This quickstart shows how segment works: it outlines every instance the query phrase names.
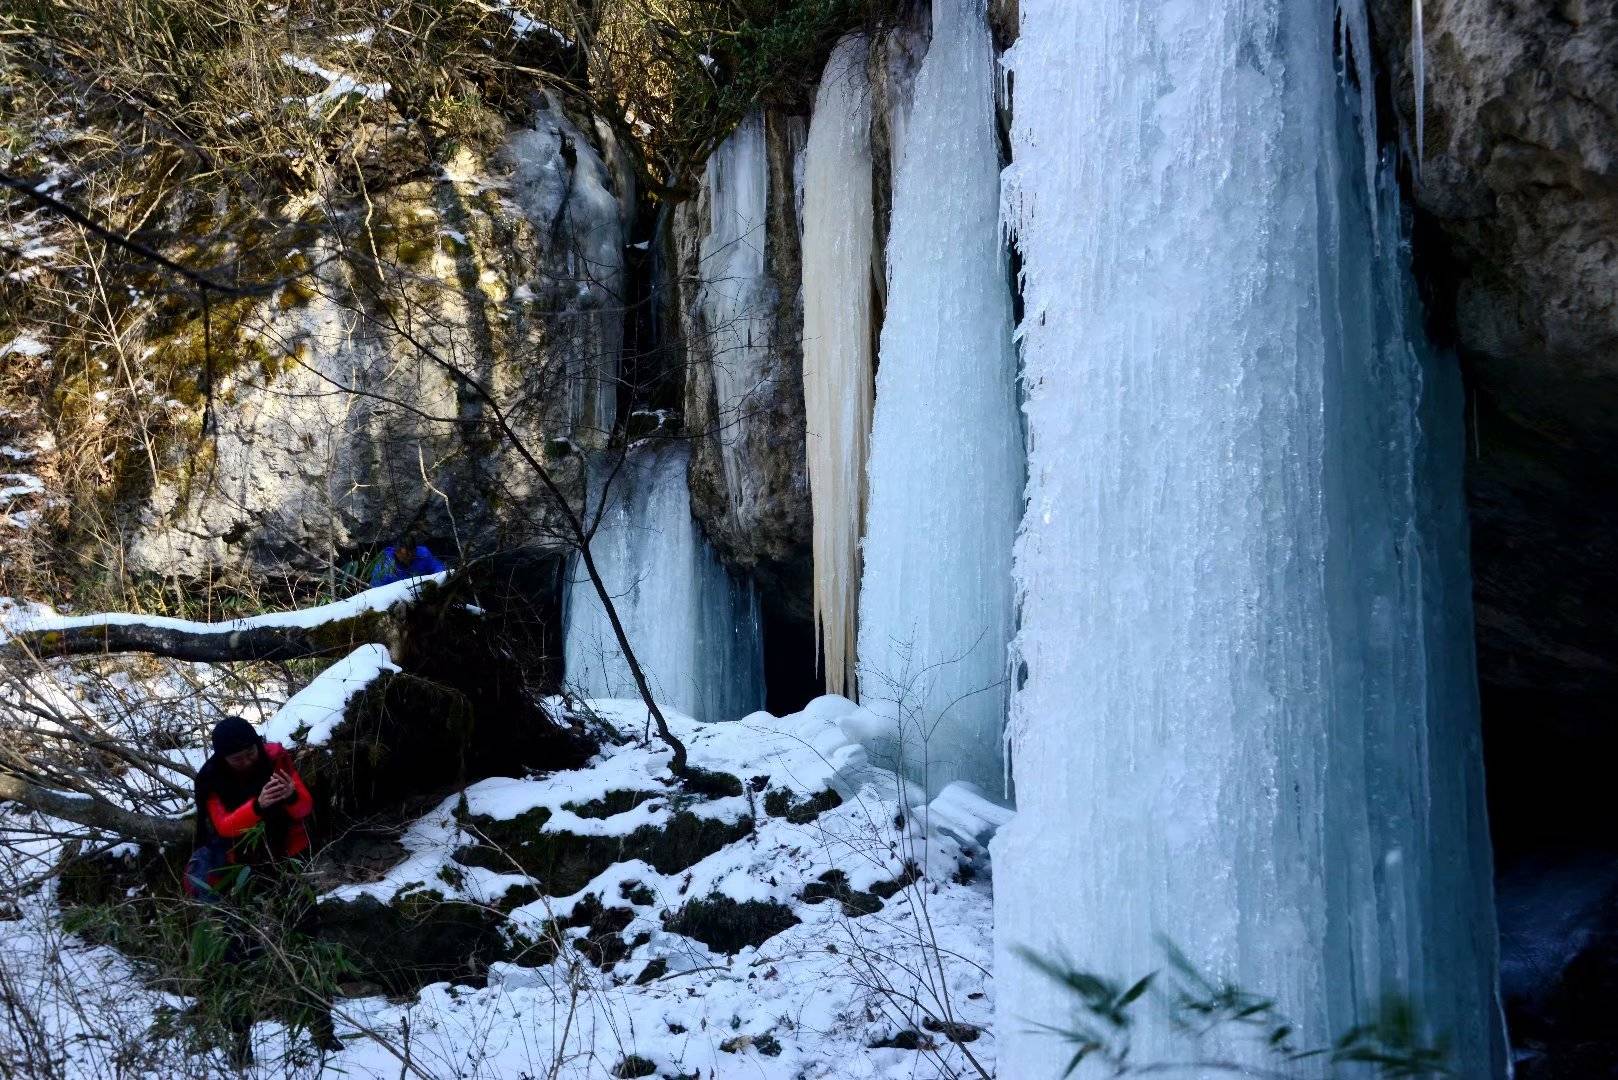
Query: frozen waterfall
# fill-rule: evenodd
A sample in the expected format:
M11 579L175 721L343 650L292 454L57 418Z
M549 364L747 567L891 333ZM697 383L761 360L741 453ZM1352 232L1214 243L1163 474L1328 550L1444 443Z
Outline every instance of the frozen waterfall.
M861 703L902 726L906 771L934 792L953 779L967 779L994 793L1003 790L1000 746L1006 699L1006 648L1012 629L1011 552L1024 478L1007 266L998 219L998 154L993 107L994 68L983 0L935 0L933 40L917 77L895 189L888 252L888 306L882 330L868 473L870 483L859 613L858 664Z
M590 548L636 655L658 701L703 720L734 720L761 708L764 701L761 640L757 599L751 584L738 584L710 549L690 511L686 474L689 454L684 444L632 453L611 481L610 498ZM638 691L597 594L582 565L571 568L564 606L564 654L567 685L588 697L638 697ZM589 503L599 504L603 474L612 473L613 458L593 461Z
M1072 956L1082 968L1126 981L1165 966L1160 934L1213 975L1270 998L1298 1027L1294 1042L1315 1047L1370 1017L1386 992L1409 994L1429 1034L1449 1036L1456 1076L1503 1076L1503 1047L1493 1000L1495 952L1460 475L1461 409L1455 364L1424 346L1394 188L1380 171L1370 192L1354 113L1334 68L1334 5L1240 0L1022 0L1020 38L1009 58L1017 101L1006 209L1026 257L1023 341L1030 448L1028 502L1015 554L1021 621L1014 649L1027 674L1011 705L1017 817L994 843L1000 1074L1031 1079L1060 1075L1075 1047L1031 1029L1069 1021L1071 1000L1016 957L1017 947ZM1146 1001L1131 1061L1184 1061L1189 1047ZM1262 1059L1260 1039L1227 1033L1211 1051L1234 1061Z
M804 395L806 410L806 449L813 517L814 615L824 658L827 690L836 694L852 693L859 578L859 544L865 509L867 449L872 417L874 385L874 240L870 84L865 70L871 43L863 35L842 40L830 56L818 89L807 140L803 209Z
M722 469L731 504L743 520L750 520L751 509L758 500L757 478L749 475L741 450L754 414L769 400L766 383L771 377L771 323L776 300L774 287L765 269L769 188L763 114L754 109L708 159L704 177L709 227L700 242L700 283L695 301L714 383L717 431Z
M623 343L625 214L609 168L589 140L572 124L556 96L546 95L536 113L534 126L513 136L509 150L512 166L511 191L526 219L553 242L565 237L564 275L544 282L546 296L531 298L566 311L560 325L569 337L564 370L557 373L565 382L570 434L575 441L590 448L604 445L614 428Z

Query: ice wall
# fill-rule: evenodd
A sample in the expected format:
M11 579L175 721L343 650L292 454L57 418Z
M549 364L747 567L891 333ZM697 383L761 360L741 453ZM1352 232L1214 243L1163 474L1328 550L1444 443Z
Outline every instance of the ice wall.
M1449 1035L1456 1076L1503 1076L1502 1045L1493 1004L1494 946L1460 480L1460 406L1454 365L1422 345L1394 193L1384 178L1368 192L1364 153L1333 64L1333 5L1241 0L1023 0L1021 37L1009 58L1017 98L1006 206L1026 259L1023 339L1030 449L1028 503L1015 554L1021 618L1014 652L1027 671L1011 710L1018 816L994 844L1000 1072L1019 1077L1059 1076L1075 1049L1032 1028L1068 1022L1070 1000L1016 959L1014 948L1061 949L1091 971L1127 979L1164 967L1160 933L1212 974L1269 997L1298 1025L1297 1043L1318 1046L1367 1017L1387 990L1411 994L1430 1033ZM1134 1063L1186 1059L1183 1037L1158 1020L1134 1031ZM1232 1036L1203 1050L1236 1061L1262 1058L1256 1039Z
M591 140L569 121L559 101L548 94L535 115L534 127L514 134L508 150L512 167L511 190L516 202L548 246L561 247L561 273L537 284L547 295L538 298L554 303L567 314L555 319L555 332L566 337L564 380L572 438L586 447L603 446L615 426L624 312L627 306L624 258L626 203L616 192L612 173Z
M733 720L762 708L764 700L761 639L757 598L751 584L739 584L714 556L691 515L686 477L688 450L683 444L632 453L611 480L605 513L590 548L634 651L659 702L703 720ZM564 655L567 684L587 697L638 697L638 691L592 582L575 557L564 601ZM594 508L615 461L607 456L592 462L590 500Z
M870 484L859 614L858 654L861 703L903 724L907 771L934 792L953 779L967 779L994 793L1003 790L999 749L1006 702L1006 647L1012 629L1011 550L1024 479L1006 259L998 221L998 154L993 107L993 60L982 0L939 0L933 6L933 38L917 78L894 195L888 254L888 305L882 331L868 474Z
M772 314L775 302L774 288L765 270L769 187L763 114L754 109L709 157L704 178L709 214L708 230L700 240L700 282L696 300L714 381L722 469L732 505L744 511L756 501L757 479L748 475L742 450L751 416L770 401L768 388Z
M861 34L838 43L826 65L816 97L807 142L803 204L804 395L806 411L806 451L812 508L813 602L829 693L853 693L860 564L858 547L864 518L866 459L874 397L874 226L871 142L871 86L865 70L871 42Z

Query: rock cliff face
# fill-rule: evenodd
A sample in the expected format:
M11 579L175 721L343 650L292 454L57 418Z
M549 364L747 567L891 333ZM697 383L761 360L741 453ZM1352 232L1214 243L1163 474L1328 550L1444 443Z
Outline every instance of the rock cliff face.
M1608 0L1568 0L1532 6L1511 0L1426 0L1423 26L1424 110L1420 174L1411 181L1418 214L1417 261L1430 287L1438 330L1452 335L1466 366L1473 398L1470 482L1480 666L1493 747L1516 765L1490 774L1492 788L1523 772L1520 751L1547 768L1584 749L1609 751L1618 745L1604 705L1618 689L1618 626L1609 615L1618 596L1618 498L1618 286L1618 5ZM1380 59L1410 155L1417 151L1411 5L1400 0L1374 0L1372 11ZM1527 794L1565 828L1567 803L1551 789L1580 790L1564 781Z
M406 526L475 551L546 535L555 517L537 477L490 425L491 410L449 368L476 378L501 404L513 429L575 495L582 490L578 450L603 446L612 428L625 310L624 240L635 199L627 171L614 169L611 141L583 130L549 101L487 161L462 151L433 178L406 183L376 197L361 228L345 232L346 251L327 239L293 255L316 270L240 316L232 334L280 362L227 375L213 394L216 432L207 461L168 463L141 506L130 555L134 568L188 574L239 563L295 568L336 565L345 553L388 538Z
M757 576L762 587L795 618L808 619L809 502L804 450L800 226L797 188L808 117L771 110L751 118L714 157L697 199L679 205L673 218L681 330L685 348L685 427L694 440L690 477L693 510L727 564Z
M1609 771L1618 743L1610 705L1618 686L1618 523L1618 389L1618 2L1571 0L1529 5L1511 0L1426 0L1419 55L1407 0L1372 0L1379 61L1409 157L1421 161L1409 184L1417 212L1415 259L1428 288L1435 331L1452 338L1465 366L1470 396L1468 477L1478 642L1492 825L1502 868L1501 905L1530 927L1551 926L1568 899L1536 884L1566 851L1611 851ZM1609 1000L1618 911L1608 900L1587 934L1551 946L1562 974L1528 993L1507 988L1507 1016L1520 1057L1517 1075L1535 1080L1607 1074L1618 1060L1618 1042L1571 1002ZM1417 146L1416 56L1424 70L1422 136ZM1532 961L1507 936L1506 968Z

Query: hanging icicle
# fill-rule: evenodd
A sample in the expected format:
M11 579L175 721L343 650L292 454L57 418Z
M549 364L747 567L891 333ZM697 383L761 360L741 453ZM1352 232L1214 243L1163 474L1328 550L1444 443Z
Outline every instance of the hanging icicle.
M741 520L748 520L759 496L757 478L749 474L742 450L757 413L767 401L774 289L766 270L767 217L769 189L763 114L754 109L708 159L704 181L709 210L709 229L700 242L700 284L696 300L714 384L717 438L730 504Z
M841 41L829 58L816 97L807 143L803 202L804 394L806 413L806 448L813 518L814 611L829 693L852 695L855 684L855 647L860 573L859 544L866 502L866 463L874 396L873 258L874 236L870 87L866 71L869 43L862 34Z
M1416 151L1415 174L1419 182L1424 161L1425 81L1424 17L1422 0L1412 0L1412 40L1411 44L1414 96Z

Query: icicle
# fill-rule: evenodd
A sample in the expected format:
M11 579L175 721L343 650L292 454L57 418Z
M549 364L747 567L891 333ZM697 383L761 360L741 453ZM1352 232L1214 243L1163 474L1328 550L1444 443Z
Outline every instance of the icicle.
M1424 21L1422 0L1412 0L1412 33L1411 54L1413 74L1416 140L1416 177L1419 182L1424 161L1425 81Z
M1027 674L1012 703L1017 815L994 840L1000 1075L1059 1076L1073 1048L1033 1029L1069 1023L1069 1005L1015 950L1060 951L1097 974L1127 980L1162 966L1161 934L1215 978L1272 999L1305 1045L1323 1045L1372 1017L1387 993L1408 994L1429 1038L1446 1038L1456 1076L1501 1077L1506 1061L1493 1001L1493 916L1468 589L1457 368L1426 346L1390 168L1364 175L1365 144L1334 72L1331 6L1227 0L1023 0L1014 68L1017 104L1006 202L1025 261L1024 370L1031 481L1014 563L1021 617L1013 652ZM1187 1060L1186 1035L1148 1004L1129 1033L1135 1067ZM1255 1039L1233 1033L1196 1046L1194 1053L1247 1066L1274 1063ZM1344 7L1357 55L1366 56L1358 5Z
M1372 44L1366 0L1341 0L1338 4L1339 24L1354 63L1354 80L1359 92L1358 122L1363 153L1364 182L1367 190L1375 190L1378 155L1378 136L1376 118L1375 87L1372 60ZM1373 219L1373 238L1380 245L1380 221Z
M866 72L869 40L857 34L835 47L821 79L808 136L803 207L804 369L808 470L813 512L814 609L830 694L849 694L854 686L854 653L860 570L858 551L866 499L866 461L874 394L872 274L874 246L870 87Z
M710 228L700 242L700 286L696 302L701 314L714 382L722 469L732 505L744 520L756 497L756 478L749 475L741 453L755 412L768 398L764 381L768 379L774 289L765 270L769 187L763 115L752 111L708 160L704 181L709 200Z
M1010 555L1024 478L1006 256L998 221L999 186L993 98L993 58L982 0L938 0L933 4L934 34L916 81L895 191L888 255L889 297L882 331L868 475L870 484L858 626L860 702L902 726L908 771L934 793L955 778L1000 791L1000 736L1006 701L1006 649L1012 622Z
M616 475L604 518L590 548L631 644L659 702L704 720L734 720L763 707L764 695L758 601L750 583L739 586L712 553L691 515L686 480L688 449L681 445L633 454ZM635 697L639 694L598 596L583 567L575 566L570 574L564 608L564 654L567 685L587 697ZM592 462L590 505L598 503L602 474L610 471L610 461Z

